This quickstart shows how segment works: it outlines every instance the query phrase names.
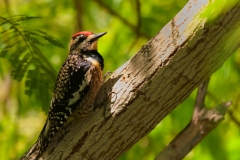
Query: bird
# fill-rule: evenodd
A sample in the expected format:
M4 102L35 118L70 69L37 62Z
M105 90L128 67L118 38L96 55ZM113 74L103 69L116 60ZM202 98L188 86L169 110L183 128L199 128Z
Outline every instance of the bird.
M45 151L52 139L61 128L67 121L71 114L78 110L79 115L78 116L83 118L87 116L93 109L90 104L93 106L94 101L102 83L102 75L104 67L104 60L100 53L97 50L98 43L98 39L108 32L104 32L96 34L89 31L82 31L75 34L71 37L70 48L70 52L68 56L64 62L58 74L54 89L46 122L36 142L22 157L28 159L36 159Z

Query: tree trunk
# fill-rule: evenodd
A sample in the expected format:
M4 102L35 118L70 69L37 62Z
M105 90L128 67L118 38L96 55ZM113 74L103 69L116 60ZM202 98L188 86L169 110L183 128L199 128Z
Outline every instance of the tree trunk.
M164 118L176 107L203 81L209 77L214 72L222 66L224 62L240 45L240 28L238 28L240 23L240 14L239 1L231 1L231 5L219 5L216 1L190 0L186 6L153 38L146 44L142 46L141 50L120 68L114 72L111 76L102 86L96 101L96 109L83 121L79 121L77 112L72 115L76 118L65 125L53 139L44 153L41 158L50 160L57 159L67 160L68 159L116 159L133 146L138 140L146 135ZM222 4L230 2L224 1Z

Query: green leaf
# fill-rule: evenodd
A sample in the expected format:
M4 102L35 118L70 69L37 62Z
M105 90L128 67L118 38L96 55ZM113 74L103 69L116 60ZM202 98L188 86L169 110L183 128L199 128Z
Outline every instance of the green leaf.
M59 47L61 48L65 47L59 42L57 42L59 41L49 36L44 36L44 39L48 41L54 45Z
M6 56L9 51L9 49L3 49L0 53L0 57L3 58Z
M11 22L20 22L30 20L42 18L43 17L35 16L30 16L22 15L18 15L16 16L12 16L8 18Z
M11 76L18 81L21 81L26 73L31 61L31 59L29 55L30 54L26 54L23 58L22 60L18 60L14 68L11 73Z
M26 75L25 88L25 94L27 94L29 96L33 95L33 94L36 89L37 84L38 85L39 69L34 69L36 70L28 70L27 77Z
M11 74L12 78L18 81L25 81L25 93L29 96L34 96L41 101L44 110L49 107L50 97L56 79L57 73L49 61L44 55L39 47L46 44L42 42L47 42L62 48L63 46L57 39L53 37L42 31L29 29L21 26L21 22L38 18L41 17L21 16L14 16L9 18L1 17L0 15L0 28L4 27L0 35L0 39L4 47L0 53L0 57L8 59L12 67Z
M36 31L44 35L41 36L46 40L52 44L61 48L62 48L65 46L56 39L50 36L46 33L42 31L38 30Z
M52 66L49 61L41 52L38 47L33 44L32 43L32 47L34 55L34 59L36 63L36 65L41 65L38 67L40 67L45 70L45 68L48 68L47 71L48 69L48 73L52 76L50 77L56 77L57 75L57 73Z

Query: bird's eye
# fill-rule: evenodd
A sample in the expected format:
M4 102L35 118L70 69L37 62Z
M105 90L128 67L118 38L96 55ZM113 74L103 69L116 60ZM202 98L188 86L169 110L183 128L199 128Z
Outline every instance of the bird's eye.
M80 35L79 38L79 39L83 39L81 40L85 39L85 36L84 35Z
M76 36L72 37L72 40L83 41L86 37L83 35L78 35L80 36Z
M83 39L81 38L85 37L81 34L79 37L79 39Z
M79 35L77 41L79 43L83 42L86 38L87 37L83 35Z

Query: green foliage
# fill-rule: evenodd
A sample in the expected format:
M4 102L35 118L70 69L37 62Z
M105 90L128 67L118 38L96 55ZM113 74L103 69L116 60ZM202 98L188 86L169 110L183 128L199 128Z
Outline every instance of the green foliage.
M25 83L25 93L29 96L34 95L42 102L42 106L48 106L49 102L51 89L52 89L55 82L55 78L57 74L49 61L43 54L39 48L40 45L44 45L44 40L58 47L64 47L61 43L53 37L42 31L38 30L32 30L21 26L21 22L38 19L41 17L21 16L14 16L7 18L0 16L0 24L1 34L0 38L1 44L1 48L0 57L8 59L12 67L11 73L11 77L17 81L21 81L24 79Z

